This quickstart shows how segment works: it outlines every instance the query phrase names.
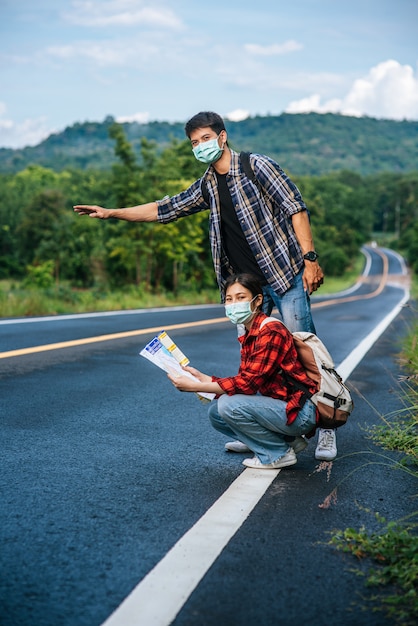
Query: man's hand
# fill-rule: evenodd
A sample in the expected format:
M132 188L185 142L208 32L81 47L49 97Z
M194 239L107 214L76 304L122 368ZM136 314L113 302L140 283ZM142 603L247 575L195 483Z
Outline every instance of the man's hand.
M158 206L156 202L152 202L131 207L107 209L103 207L95 205L75 205L73 208L75 212L81 215L88 215L89 217L103 219L113 218L133 222L153 222L158 221Z
M81 215L88 215L93 218L105 219L109 217L110 210L96 205L75 205L73 208L75 212Z
M303 282L305 290L306 290L310 296L314 292L323 284L324 280L324 275L322 270L317 261L314 262L310 261L305 261L305 266L303 276Z

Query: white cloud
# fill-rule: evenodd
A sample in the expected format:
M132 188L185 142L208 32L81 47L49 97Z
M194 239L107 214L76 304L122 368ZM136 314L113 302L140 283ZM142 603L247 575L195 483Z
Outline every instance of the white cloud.
M297 101L290 102L285 111L289 113L298 113L315 111L320 113L331 112L345 115L358 116L366 115L372 117L394 119L418 119L418 79L414 74L413 68L408 65L402 65L394 60L387 60L372 68L365 77L355 80L347 94L341 99L335 98L321 103L321 98L319 94L315 94Z
M148 112L138 112L131 115L125 116L120 116L115 119L119 123L127 123L136 122L140 124L145 124L149 122L150 117Z
M157 8L140 0L112 0L104 2L89 0L74 0L72 4L74 9L73 12L64 14L64 18L68 21L81 26L92 27L138 26L138 25L159 27L173 29L179 29L183 28L182 22L170 9L162 8Z
M246 44L244 47L247 52L252 55L259 56L273 56L286 54L297 51L303 49L303 45L294 40L290 40L280 44L273 44L265 46L257 44Z
M294 114L299 113L317 112L318 113L340 113L342 112L340 99L335 99L329 100L322 104L321 103L321 98L319 94L314 94L307 97L290 103L285 110L285 112ZM352 115L356 115L353 111Z
M246 119L250 116L250 112L246 110L242 109L237 109L225 115L225 119L236 122L242 121Z
M168 67L179 65L177 50L173 47L167 48L163 42L168 40L166 36L161 38L157 37L129 38L98 41L81 41L66 45L48 46L44 52L52 61L73 63L88 61L93 67L103 68L122 67L127 70L134 68L146 73L154 70L167 71Z
M6 148L11 148L15 149L27 146L33 146L38 144L49 136L54 131L47 127L47 121L45 117L41 117L34 119L27 119L20 123L16 123L12 120L4 117L7 110L6 105L0 101L0 146Z
M47 47L46 53L51 57L63 60L82 59L87 59L94 62L98 67L125 66L131 61L137 58L132 48L121 42L104 42L100 43L92 42L80 42L76 45L54 46ZM147 53L151 52L148 48Z

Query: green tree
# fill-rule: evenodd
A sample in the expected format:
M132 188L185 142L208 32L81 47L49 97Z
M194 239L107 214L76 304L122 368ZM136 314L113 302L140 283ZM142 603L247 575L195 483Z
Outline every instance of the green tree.
M192 274L190 260L200 255L204 256L207 230L201 226L208 221L198 216L192 216L184 220L166 225L154 224L138 224L114 222L107 225L106 246L108 253L107 272L116 283L133 281L147 290L164 288L177 290L180 284L185 284L184 276ZM113 167L113 191L119 206L130 206L156 200L165 195L173 195L186 188L202 171L202 167L196 167L189 142L179 142L175 140L159 154L155 144L144 139L141 143L141 165L137 165L133 150L126 138L122 127L116 124L111 127L112 136L116 142L115 151L121 162Z
M368 196L364 181L356 174L343 171L339 173L326 176L297 179L297 183L300 188L311 215L311 223L316 247L320 257L320 261L326 275L340 275L350 266L360 247L370 236L373 220L372 212L368 207L367 200Z
M73 204L97 204L105 206L130 206L155 200L184 190L205 171L205 166L194 159L189 140L172 139L163 145L142 137L138 157L133 145L125 136L126 129L109 118L106 127L113 141L117 161L110 171L68 169L58 172L34 164L14 175L0 175L0 277L24 276L28 265L37 267L49 261L54 263L56 280L69 280L74 285L81 287L137 284L148 290L177 291L185 286L196 288L213 287L215 282L208 238L208 213L204 212L164 225L153 223L130 223L114 220L98 221L75 215L72 209ZM329 175L293 177L300 188L310 212L315 242L326 274L341 274L350 265L360 246L376 232L384 232L385 242L398 247L415 268L417 255L418 191L418 172L376 174L364 177L352 171L342 169ZM85 136L98 129L83 127ZM267 131L260 119L255 126ZM168 124L164 131L167 138L170 128Z
M35 195L33 199L24 210L21 222L17 228L17 233L19 236L19 254L26 264L35 264L43 261L52 260L57 261L59 268L59 246L60 242L56 241L57 232L59 232L59 223L65 214L65 201L61 192L53 190L51 191L43 191Z
M65 227L69 233L62 243L67 250L71 243L74 214L71 205L83 202L87 198L98 204L103 204L105 199L111 198L108 176L103 172L69 170L58 173L38 166L32 166L13 176L0 176L0 275L4 277L9 276L23 276L27 264L31 263L35 245L27 231L29 226L36 231L36 245L40 244L44 236L51 241L49 231L58 216L54 214L57 207L50 206L49 212L36 213L38 206L31 215L30 207L39 200L40 194L58 194L61 198L58 209L61 219L65 213L67 219ZM83 233L89 233L89 220L78 219L75 232L83 238ZM93 246L90 240L85 252L91 254ZM66 263L71 261L69 253L65 258ZM90 265L82 260L87 269ZM42 255L46 254L44 245ZM83 267L80 261L79 268Z

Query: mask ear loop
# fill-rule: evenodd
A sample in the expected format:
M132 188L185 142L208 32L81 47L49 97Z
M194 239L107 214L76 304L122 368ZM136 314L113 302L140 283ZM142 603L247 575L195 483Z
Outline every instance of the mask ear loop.
M260 309L257 305L253 310L252 306L253 301L261 295L262 294L258 294L252 298L250 302L250 309L252 314L250 320L254 320L253 319L258 311L261 310L261 306L260 305Z
M254 312L258 310L261 310L263 301L263 299L262 299L260 305L256 305ZM262 297L262 294L258 294L249 302L251 303L257 298L261 296Z

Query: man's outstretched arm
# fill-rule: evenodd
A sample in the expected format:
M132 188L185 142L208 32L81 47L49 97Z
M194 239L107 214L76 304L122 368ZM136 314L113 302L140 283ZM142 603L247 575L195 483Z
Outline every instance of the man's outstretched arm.
M80 215L87 215L92 218L104 219L113 218L133 222L152 222L157 221L158 215L158 206L156 202L149 203L131 207L116 209L109 209L95 205L76 205L73 207L74 211Z

